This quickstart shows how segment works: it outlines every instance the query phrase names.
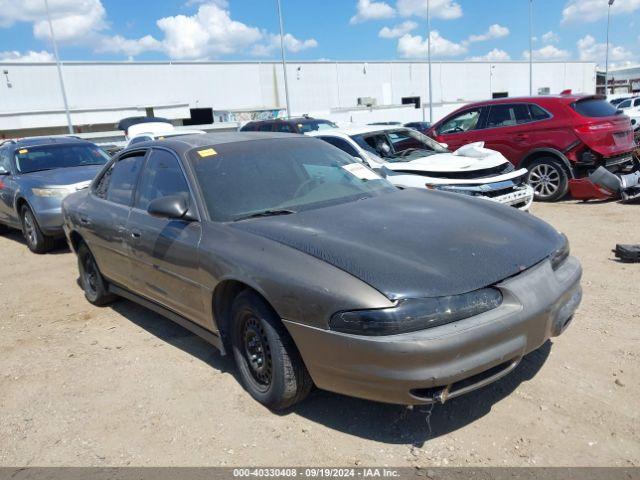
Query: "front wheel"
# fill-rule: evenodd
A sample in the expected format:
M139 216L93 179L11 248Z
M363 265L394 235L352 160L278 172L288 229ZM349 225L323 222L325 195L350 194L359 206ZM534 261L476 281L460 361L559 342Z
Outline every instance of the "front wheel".
M28 247L33 253L42 254L48 252L54 247L54 239L51 237L44 234L40 228L32 211L27 205L22 207L21 214L22 231Z
M540 201L553 202L559 200L567 194L568 188L568 175L565 169L557 160L548 158L542 158L534 161L529 167L528 182L534 190L534 199Z
M276 410L284 409L304 399L310 391L313 384L293 341L277 316L266 302L257 294L251 291L246 291L239 294L233 302L231 336L233 354L239 371L241 381L246 390L258 401L269 408Z

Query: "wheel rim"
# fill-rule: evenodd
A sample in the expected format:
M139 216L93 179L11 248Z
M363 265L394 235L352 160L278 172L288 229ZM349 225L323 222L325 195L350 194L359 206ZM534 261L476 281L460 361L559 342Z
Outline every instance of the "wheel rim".
M30 212L26 212L23 219L24 225L24 231L27 242L33 247L37 242L36 231L35 227L34 220Z
M532 168L529 175L529 182L536 195L542 197L549 197L557 193L560 188L561 180L560 174L556 168L547 164L539 164Z
M244 320L242 331L243 347L243 353L252 377L260 390L265 391L269 388L272 380L272 362L270 349L266 334L258 319L251 315Z
M90 255L85 255L83 259L83 281L85 290L91 295L95 295L97 291L98 272L95 263Z

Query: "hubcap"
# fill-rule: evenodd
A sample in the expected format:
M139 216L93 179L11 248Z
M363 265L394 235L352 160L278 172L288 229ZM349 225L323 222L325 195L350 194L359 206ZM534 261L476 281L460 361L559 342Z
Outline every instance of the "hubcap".
M244 355L250 370L252 376L259 386L266 390L271 383L272 375L272 366L271 355L265 331L255 317L251 316L244 321L242 333L244 345Z
M550 197L558 191L560 187L561 180L559 172L552 166L545 164L535 165L530 172L529 177L529 182L534 191L537 196L546 197Z
M34 221L30 213L26 212L24 216L24 224L25 236L30 245L33 246L37 243L37 239L35 229Z
M83 262L84 277L84 281L85 287L88 291L88 293L95 294L97 290L97 277L98 273L94 262L92 258L88 255L86 255Z

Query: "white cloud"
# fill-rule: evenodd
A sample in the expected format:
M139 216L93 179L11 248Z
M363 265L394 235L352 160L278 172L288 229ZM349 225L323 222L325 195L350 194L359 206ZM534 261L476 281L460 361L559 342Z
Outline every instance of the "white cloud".
M418 25L416 22L408 20L400 24L398 24L390 28L385 26L379 31L378 36L381 38L398 38L412 31L418 27Z
M94 36L99 32L107 28L106 17L106 12L100 0L49 0L49 5L54 31L58 42L77 44L86 42L88 37ZM0 0L0 26L7 27L19 22L25 22L32 23L34 37L43 40L48 40L50 35L49 25L47 21L45 5L43 0Z
M508 36L510 32L508 28L497 24L492 24L484 34L477 35L473 35L469 36L467 42L471 43L484 41L501 38Z
M420 36L414 36L410 34L405 34L399 39L397 48L399 55L403 58L425 58L427 54L427 39ZM434 57L448 57L461 55L467 53L467 49L464 45L453 42L441 36L438 31L434 30L430 34L431 42L431 55Z
M463 13L460 5L453 0L430 0L430 16L433 18L448 19L455 19L461 17ZM399 14L404 17L419 16L417 17L427 18L427 3L429 0L397 0L397 9Z
M23 54L17 51L8 51L0 52L0 61L25 62L51 62L55 61L54 56L49 52L43 50L39 52L31 50Z
M356 14L350 18L350 24L355 24L370 20L377 20L390 18L394 17L396 13L394 8L387 3L382 1L362 0L358 0L356 7Z
M95 50L100 53L121 53L129 57L134 57L146 51L162 51L162 44L151 35L147 35L138 39L128 39L118 35L110 37L103 37Z
M533 60L568 60L571 56L571 52L567 50L560 49L552 45L547 45L541 48L533 50ZM523 52L523 58L529 59L529 51L527 50Z
M243 50L261 40L263 36L259 29L231 19L230 12L214 3L208 3L200 6L195 14L190 16L182 15L161 18L156 22L158 27L164 34L163 49L171 58L184 59L195 59L234 53Z
M547 32L541 36L543 43L548 44L557 43L561 40L558 34L552 31Z
M287 51L295 53L308 49L317 47L318 43L315 39L300 40L288 33L284 35L284 46ZM268 34L267 42L263 44L258 44L253 47L252 54L258 56L268 56L272 54L280 48L280 35L272 34Z
M495 48L486 54L487 55L470 57L469 60L474 61L507 61L511 59L510 55L506 51L499 49Z
M594 37L589 34L577 41L577 47L579 55L579 59L583 61L594 61L603 66L605 65L606 51L606 43L597 43ZM621 46L609 45L609 60L610 66L623 65L634 60L634 54L630 51Z
M562 12L562 22L593 22L598 20L607 16L607 12L608 6L606 0L569 0ZM628 14L640 9L640 0L617 0L611 8L611 15L622 14Z

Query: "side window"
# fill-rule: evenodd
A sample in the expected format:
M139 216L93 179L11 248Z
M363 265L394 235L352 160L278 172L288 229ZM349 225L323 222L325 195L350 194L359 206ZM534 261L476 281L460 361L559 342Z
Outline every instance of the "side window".
M640 106L640 98L636 99L634 101L634 106Z
M448 134L464 132L475 129L477 127L481 112L480 108L467 110L453 117L441 125L438 131L439 134Z
M550 118L550 114L546 111L537 105L535 104L530 104L529 107L530 112L531 116L534 121L542 120Z
M506 105L503 104L499 105L495 105L491 106L487 122L487 127L490 128L497 127L512 126L517 124L514 110L513 105Z
M350 143L343 139L337 137L329 136L318 137L326 142L340 149L346 153L357 158L361 158L357 151Z
M132 197L135 186L143 161L145 153L141 152L138 154L119 159L106 171L99 181L95 188L94 192L97 196L106 200L125 205L131 205Z
M283 123L276 123L275 126L275 131L279 132L290 133L294 133L294 131L290 124L282 122Z
M631 101L630 99L622 102L618 105L618 108L627 108L631 106Z
M271 132L272 130L272 123L268 122L269 123L264 123L260 125L259 125L257 130L263 132Z
M153 150L144 168L139 184L137 198L135 204L136 208L146 210L150 202L155 199L166 196L177 195L185 195L188 199L189 195L189 189L185 178L177 158L171 153L165 150Z

